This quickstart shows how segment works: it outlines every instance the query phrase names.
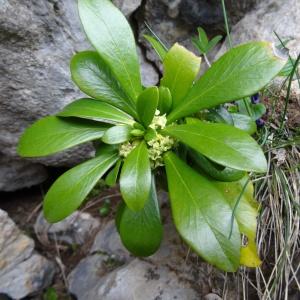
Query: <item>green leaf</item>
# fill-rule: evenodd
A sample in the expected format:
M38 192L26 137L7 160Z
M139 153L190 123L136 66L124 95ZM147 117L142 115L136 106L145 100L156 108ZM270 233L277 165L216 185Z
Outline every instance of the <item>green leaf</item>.
M208 44L208 39L207 35L205 31L202 27L199 27L197 28L199 41L203 48L207 48L206 47Z
M155 114L158 105L159 95L158 88L154 86L155 87L150 87L145 89L139 96L137 101L137 105L136 105L139 118L143 125L147 128L151 123Z
M264 87L274 77L278 74L286 62L286 59L276 56L271 44L267 42L253 42L244 44L230 50L214 63L207 71L194 85L184 100L172 111L168 117L169 123L174 121L182 117L195 113L204 108L210 108L223 103L240 99L253 94Z
M247 237L247 244L241 248L241 255L240 264L250 267L256 267L260 266L261 262L258 256L257 251L256 243L255 243L257 223L258 211L258 204L253 197L253 185L250 181L249 183L246 175L242 180L235 182L228 183L222 182L215 182L216 187L219 189L233 210L236 207L234 214L238 224L240 232Z
M80 99L71 103L64 108L57 116L64 117L75 117L108 123L112 124L116 124L120 123L124 124L133 125L135 121L132 118L132 117L119 109L107 103L92 99Z
M240 170L260 172L266 172L267 168L267 163L262 150L253 138L243 131L227 124L209 123L198 121L199 124L187 124L170 126L161 131L162 134L171 136L184 143L207 157L213 161L221 165Z
M111 187L115 185L116 185L117 180L122 163L122 162L123 161L119 160L114 167L108 174L105 179L105 183L109 186Z
M103 175L115 164L118 159L118 155L114 153L115 154L104 154L80 164L66 172L56 180L47 193L44 200L43 209L46 219L51 223L59 222L71 214L82 204L86 197Z
M161 61L163 61L167 53L167 49L165 47L159 40L152 36L146 35L145 33L144 37L151 45L159 57Z
M70 64L72 79L83 92L95 99L100 100L117 107L134 116L135 116L134 103L129 99L112 73L109 67L101 58L97 52L91 51L85 51L75 54L73 57Z
M205 114L205 118L206 120L218 123L224 123L228 124L233 125L233 120L231 114L223 107L221 106L215 109L211 109Z
M126 93L134 102L142 89L139 64L134 37L131 29L126 19L120 11L108 0L79 0L78 3L80 18L85 31L90 41L102 58L110 68Z
M161 115L169 113L172 107L172 96L169 89L167 87L161 86L159 88L159 97L158 110L159 110Z
M213 39L212 38L209 42L207 46L206 51L207 52L211 51L217 44L221 41L222 37L221 35L217 35L219 36L215 36Z
M213 178L220 181L224 181L229 182L236 181L240 179L246 175L246 171L236 170L228 167L224 167L220 168L221 166L217 165L198 152L194 150L190 149L189 152L189 156L191 157L195 167L200 167L200 169Z
M291 75L291 74L293 70L295 62L296 64L296 59L293 59L289 58L289 59L278 75L283 77L287 77Z
M235 127L240 129L246 132L250 135L254 134L257 130L256 124L251 117L241 114L233 113L231 114L234 124Z
M182 238L187 242L190 247L207 261L213 265L223 270L230 272L236 271L239 265L240 255L240 234L235 219L233 222L233 230L230 238L232 210L229 205L220 192L208 179L195 171L178 158L175 154L170 152L165 155L165 161L172 212L175 225Z
M253 120L256 120L260 118L264 115L266 114L266 108L264 104L260 103L258 104L253 104L250 106L252 110L252 116Z
M163 63L164 69L164 74L161 80L161 86L168 87L171 93L173 102L173 109L177 107L182 101L182 100L186 95L193 84L200 69L201 58L195 55L182 46L177 43L168 51Z
M149 256L156 252L161 243L163 232L158 203L155 186L154 181L152 184L151 191L143 209L137 212L135 212L128 208L123 201L117 211L117 227L123 244L133 255L142 257Z
M129 140L131 137L131 133L132 127L128 125L117 125L108 129L104 134L102 138L102 141L107 144L119 144Z
M121 193L126 204L131 210L136 211L141 210L144 206L149 196L151 185L151 171L150 164L147 147L144 141L143 141L132 150L126 158L123 165L120 178L120 185Z
M50 155L55 153L89 141L91 141L102 137L104 133L108 128L108 126L90 121L84 120L68 120L54 116L50 116L41 119L25 130L24 134L21 136L18 147L18 152L21 156L28 157L34 157Z

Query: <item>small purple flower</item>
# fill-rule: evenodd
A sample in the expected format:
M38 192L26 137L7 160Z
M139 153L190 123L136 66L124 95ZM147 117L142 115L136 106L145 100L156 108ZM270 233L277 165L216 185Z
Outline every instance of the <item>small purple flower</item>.
M261 119L257 119L256 122L256 124L258 128L262 128L265 124L265 121L264 120L260 118Z
M257 93L251 96L251 102L254 104L258 104L260 101L260 97L259 93Z

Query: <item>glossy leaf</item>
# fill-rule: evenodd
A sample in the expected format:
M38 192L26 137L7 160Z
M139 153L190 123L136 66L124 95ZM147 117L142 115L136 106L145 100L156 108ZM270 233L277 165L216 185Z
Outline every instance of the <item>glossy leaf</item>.
M54 223L60 221L68 216L76 210L82 204L86 197L100 179L113 164L119 159L116 153L112 154L108 154L100 155L97 157L81 164L69 170L57 179L45 196L43 208L45 217L50 223Z
M121 109L134 116L134 105L133 101L129 99L112 73L109 67L101 58L97 52L91 51L85 51L75 54L73 57L70 64L72 79L83 92L91 97L105 102Z
M214 182L232 208L233 210L236 205L235 213L234 214L238 224L240 232L247 237L247 241L246 245L241 248L241 255L240 264L250 267L256 267L260 266L261 262L258 256L257 251L256 243L255 243L257 223L258 209L258 204L253 197L253 187L252 183L248 181L247 177L244 177L243 179L237 182L228 183L222 182ZM237 205L235 204L239 201Z
M108 65L126 93L134 101L142 90L138 58L133 33L126 19L120 11L108 0L79 0L78 3L80 18L85 31L90 41L107 65Z
M123 161L119 160L114 167L108 174L105 179L105 183L109 186L111 187L117 184L117 180L122 163L122 162Z
M90 121L82 120L68 120L54 116L50 116L41 119L25 130L24 134L21 136L18 147L18 152L21 156L28 157L34 157L50 155L55 153L89 141L91 141L102 137L104 133L108 128L108 126Z
M170 91L167 87L161 86L159 88L159 97L158 110L159 110L161 115L169 113L172 107L172 96Z
M152 36L146 35L144 35L145 39L149 42L159 57L161 61L163 61L167 53L167 49L165 47L159 40Z
M235 47L226 53L211 66L207 71L194 85L187 96L171 113L168 117L170 123L182 117L195 113L204 108L210 108L226 102L240 99L253 94L264 87L274 77L278 74L286 62L285 58L279 57L275 54L271 44L267 42L252 42Z
M150 87L146 89L138 96L137 103L136 105L139 118L142 123L145 127L148 127L152 121L156 110L158 105L159 95L158 88L156 87Z
M126 204L131 210L136 211L142 210L149 196L151 185L151 171L150 164L147 147L144 141L143 141L133 149L126 158L123 166L121 171L120 182L120 187L123 198Z
M164 73L163 77L161 81L161 86L168 87L171 93L173 102L173 109L177 107L181 103L183 98L185 97L192 85L200 69L201 58L195 55L182 46L176 43L168 52L164 60L163 65L164 69Z
M235 127L240 129L246 132L251 135L255 133L257 130L256 124L251 117L241 114L240 114L235 113L231 114L234 124Z
M135 121L134 121L132 117L119 109L107 103L92 99L80 99L71 103L64 108L58 115L62 117L75 117L108 123L115 124L121 123L126 124L133 125Z
M159 247L161 243L163 233L163 229L161 221L157 197L154 183L152 183L151 191L143 209L137 212L135 212L128 208L123 201L117 211L117 227L123 244L130 252L136 256L141 256L143 257L153 255Z
M231 238L228 238L231 230L231 224L232 210L226 200L218 189L205 177L196 172L182 161L174 154L170 152L165 156L165 160L172 213L175 225L182 238L186 241L191 248L210 263L225 271L233 272L238 268L240 257L240 234L235 219L233 222L233 228Z
M131 133L132 127L128 125L117 125L108 129L104 134L102 138L102 141L107 144L119 144L129 140L131 137Z
M227 124L207 123L199 121L199 124L189 124L170 126L166 128L162 131L162 134L172 136L215 162L221 165L240 170L260 172L265 172L267 169L267 163L261 148L253 138L243 131Z
M218 168L215 163L214 163L198 152L194 150L190 149L189 152L189 156L191 157L193 164L193 166L198 167L208 175L216 180L230 182L239 180L246 175L246 171L237 170L227 167L218 166Z

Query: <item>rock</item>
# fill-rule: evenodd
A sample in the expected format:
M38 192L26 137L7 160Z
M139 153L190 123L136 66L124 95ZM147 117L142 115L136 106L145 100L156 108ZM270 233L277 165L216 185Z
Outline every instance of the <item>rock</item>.
M191 42L191 37L196 35L196 30L198 26L204 27L210 37L224 32L224 20L221 1L217 0L208 1L204 0L197 1L193 0L146 0L142 12L137 15L139 30L139 41L147 50L147 58L155 63L159 68L159 60L149 44L143 37L144 34L149 32L144 23L146 21L152 29L160 38L166 46L171 47L175 42L179 42L194 52L195 50ZM249 11L254 8L256 4L260 2L259 0L239 0L237 1L231 0L226 2L227 11L230 18L230 23L234 24L244 16Z
M109 221L105 226L100 229L90 250L90 254L78 264L69 275L69 291L79 299L90 300L98 299L113 300L154 299L164 300L179 299L201 299L212 291L217 293L222 290L224 283L224 277L223 273L204 262L185 245L182 242L171 221L170 211L166 204L166 193L159 193L158 195L163 198L161 202L163 206L162 211L162 218L164 221L164 238L160 248L155 254L149 257L141 258L136 258L130 255L122 244L113 220ZM236 294L235 287L229 274L227 280L228 292L232 291Z
M76 296L78 300L84 299L89 300L95 299L116 300L152 299L170 300L173 299L188 300L199 299L195 290L192 289L188 283L179 281L175 273L162 266L154 267L152 264L136 259L132 261L126 266L118 268L104 276L97 276L97 266L100 266L100 275L102 266L98 264L101 260L92 261L90 257L90 260L78 266L71 274L69 278L70 292ZM88 285L89 288L82 289L79 288L91 275L94 285L93 287Z
M242 20L232 27L231 37L234 45L235 45L247 42L251 40L266 40L280 44L274 33L274 30L283 40L291 36L294 40L288 43L288 48L291 49L291 54L294 56L300 52L300 34L299 30L300 24L299 14L300 8L300 2L297 0L286 0L283 4L282 0L268 0L266 1L260 1L255 10L248 13ZM227 47L227 42L226 40L218 56L225 52Z
M142 0L113 0L113 2L123 13L126 17L130 17L133 12L137 10L137 9L141 4Z
M46 168L41 164L37 163L33 163L24 160L11 158L3 155L0 152L0 191L8 192L17 190L25 187L29 187L38 184L46 179L48 175Z
M217 0L208 1L206 0L195 1L193 0L181 0L179 4L178 10L182 18L187 24L191 24L195 27L202 26L206 27L208 30L212 30L216 31L219 30L224 31L224 19L222 6L221 1ZM230 0L225 2L226 8L227 13L230 20L230 24L236 24L247 12L251 11L261 0Z
M153 86L157 84L159 80L159 76L158 73L152 64L153 63L148 62L142 53L142 51L140 47L138 47L138 53L140 58L141 70L141 74L143 85L147 87L149 86Z
M14 299L19 299L35 293L50 285L55 272L54 264L34 251L34 241L20 232L20 231L14 223L8 216L7 213L0 209L0 280L0 294L3 293Z
M95 238L94 242L90 250L90 253L93 254L99 252L104 253L108 255L112 255L121 261L127 261L130 259L130 255L122 243L119 235L116 229L115 223L114 220L112 220L106 224L98 233Z
M204 298L204 300L222 300L222 298L216 294L210 293L211 294L207 294Z
M93 152L91 145L76 147L62 153L44 158L27 160L20 159L16 152L16 146L21 133L36 120L47 115L54 114L71 101L82 97L82 94L72 82L69 69L69 62L74 53L91 47L87 41L78 16L76 0L57 0L45 1L23 0L0 0L0 37L1 41L0 54L0 68L2 76L0 78L0 141L1 147L0 174L6 174L0 177L0 191L12 191L38 184L44 181L47 175L44 166L69 167L91 156ZM151 85L157 82L158 78L153 67L142 58L142 73L145 80L145 85ZM126 14L130 14L140 6L141 0L130 1L126 0L116 0L116 2Z
M0 70L3 75L0 79L1 92L0 101L0 142L3 159L10 161L12 169L17 163L19 169L11 173L10 179L0 183L6 186L5 190L13 190L42 182L45 178L45 172L43 168L38 168L35 164L31 164L27 161L18 159L16 152L16 146L19 137L25 128L41 117L55 113L72 100L81 97L81 94L71 81L69 70L69 60L75 52L89 47L85 40L84 34L80 27L76 2L69 0L48 1L2 0L0 7L1 20L0 25L0 37L1 41L0 54ZM89 156L89 153L78 151L72 151L72 159L81 160ZM68 165L71 156L62 154L59 159L61 165ZM0 163L0 171L6 166ZM18 186L13 182L18 180Z
M48 242L48 240L54 240L65 243L69 245L83 245L92 235L95 231L100 226L100 222L89 214L82 212L75 212L71 215L62 221L57 223L53 224L48 223L44 217L43 212L41 212L38 217L34 226L35 232L39 239Z
M6 294L15 299L19 299L31 294L33 294L39 291L40 292L46 287L50 285L55 272L54 265L45 258L37 254L33 254L31 257L17 265L15 268L7 272L4 276L0 277L1 281L0 286L0 291Z

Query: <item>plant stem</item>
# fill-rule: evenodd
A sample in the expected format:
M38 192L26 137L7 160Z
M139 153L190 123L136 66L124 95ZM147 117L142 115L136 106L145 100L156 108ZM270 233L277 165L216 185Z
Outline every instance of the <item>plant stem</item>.
M232 42L229 30L228 19L227 15L226 8L224 0L221 0L222 4L224 18L226 31L228 39L229 47L232 48Z
M211 67L211 65L206 55L207 54L203 54L204 59L206 63L208 66L209 67Z
M242 190L237 199L234 206L231 217L231 226L229 235L228 239L230 239L232 235L234 222L235 217L235 213L238 206L246 189L246 188L250 181L250 178L248 178L242 189Z

